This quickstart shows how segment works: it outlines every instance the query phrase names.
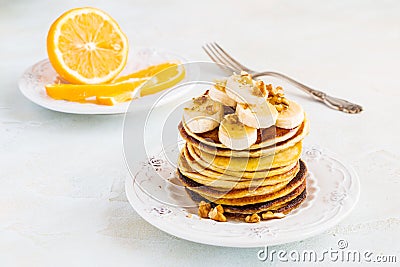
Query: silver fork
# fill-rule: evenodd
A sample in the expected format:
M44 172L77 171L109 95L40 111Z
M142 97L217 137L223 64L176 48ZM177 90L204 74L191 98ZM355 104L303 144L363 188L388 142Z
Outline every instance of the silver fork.
M317 100L325 104L331 108L344 112L354 114L361 112L363 109L361 105L355 104L343 99L333 97L321 91L313 89L283 74L277 72L269 71L258 72L250 69L240 63L231 56L215 42L205 44L202 48L211 59L213 61L218 64L220 68L227 72L232 73L232 71L238 72L245 71L250 74L255 78L263 76L270 76L280 78L294 85L299 88L313 97Z

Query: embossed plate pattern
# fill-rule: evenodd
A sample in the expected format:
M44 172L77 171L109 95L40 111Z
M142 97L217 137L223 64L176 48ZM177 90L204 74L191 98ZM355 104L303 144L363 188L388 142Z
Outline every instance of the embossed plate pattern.
M199 219L193 203L183 188L174 185L173 181L175 173L175 167L162 156L155 156L143 162L132 179L126 179L126 192L129 202L141 217L156 227L172 235L195 242L219 246L236 247L256 247L276 245L301 240L319 234L340 222L354 207L359 198L360 188L358 177L352 168L342 163L329 153L320 148L314 147L305 147L302 158L306 162L309 172L307 179L307 186L308 196L301 206L284 218L279 220L262 221L256 224L251 224L237 221L221 223L206 219Z

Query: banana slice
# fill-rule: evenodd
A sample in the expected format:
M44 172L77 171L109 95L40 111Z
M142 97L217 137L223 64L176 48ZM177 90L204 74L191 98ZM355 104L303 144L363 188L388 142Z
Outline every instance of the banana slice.
M221 123L219 127L218 135L220 142L230 149L237 150L242 150L248 148L256 142L257 138L257 129L250 127L245 125L240 122L238 116L235 114L230 114L225 116Z
M279 113L276 122L276 126L282 128L286 129L290 129L294 128L298 126L303 122L304 118L304 111L302 107L302 106L293 101L289 100L288 99L289 103L288 109L280 111Z
M201 133L209 131L215 129L220 123L223 118L224 114L224 109L222 104L218 102L213 101L208 95L204 95L192 99L187 105L184 109L183 116L183 121L187 126L192 133Z
M209 94L210 98L216 101L221 103L226 106L235 107L236 105L236 101L229 97L225 91L226 81L217 81L215 85L209 89L208 96Z
M232 99L238 103L247 104L255 104L260 101L264 98L262 90L259 89L256 82L253 81L251 75L243 71L240 75L236 74L232 75L227 79L226 86L225 90L227 95Z
M265 100L255 105L242 104L238 103L236 108L236 112L238 116L240 122L250 127L259 129L262 128L267 128L275 125L278 116L278 112L274 106Z

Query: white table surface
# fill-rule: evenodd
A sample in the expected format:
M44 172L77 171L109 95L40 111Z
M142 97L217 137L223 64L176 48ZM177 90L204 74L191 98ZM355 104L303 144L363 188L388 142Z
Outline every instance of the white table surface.
M303 105L313 126L306 142L329 149L354 166L361 179L361 197L356 209L339 225L318 236L302 241L275 247L274 249L296 250L313 249L318 251L337 247L337 241L344 238L354 250L370 250L376 254L397 255L400 262L400 211L399 207L400 173L399 111L400 83L400 3L396 1L234 1L98 1L54 1L0 0L0 266L263 266L268 264L257 259L258 248L252 249L223 248L197 244L176 238L158 230L139 217L126 200L123 184L129 176L123 160L122 145L122 129L123 115L93 116L63 114L44 109L26 100L17 89L17 81L26 67L46 57L46 35L51 22L65 10L77 6L94 5L105 10L116 18L134 46L151 46L175 51L193 60L209 60L200 48L204 42L216 40L246 64L260 70L265 69L280 71L334 95L356 101L366 108L360 115L349 115L331 110L294 90L287 93Z

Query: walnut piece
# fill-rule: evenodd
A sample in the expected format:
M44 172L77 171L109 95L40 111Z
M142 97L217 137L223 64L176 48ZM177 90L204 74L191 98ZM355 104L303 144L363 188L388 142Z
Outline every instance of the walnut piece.
M236 81L243 85L251 85L253 83L252 76L248 73L244 71L241 71L240 76L240 78Z
M261 220L260 216L256 213L254 213L254 214L246 216L245 221L245 222L250 223L257 223L261 221Z
M274 213L270 211L268 211L262 214L262 218L265 220L274 219L280 219L285 217L286 215L283 213Z
M224 80L215 80L215 84L214 86L216 89L221 91L224 92L226 91L226 82L228 81Z
M281 112L288 109L289 105L289 101L285 98L285 96L283 92L283 88L279 86L275 88L272 87L272 85L268 85L267 87L268 93L268 101L273 105L274 105L278 112Z
M269 93L267 86L262 80L257 80L255 84L255 86L253 90L253 95L257 96L268 97Z
M213 220L221 222L226 222L227 220L225 216L223 214L224 211L222 206L220 205L218 205L209 212L208 217Z
M275 94L274 92L274 88L273 88L272 84L267 84L269 85L265 85L265 88L268 93L268 96L271 96Z
M199 207L198 212L199 217L204 218L208 218L208 215L211 209L211 204L209 203L204 202L206 201L202 201L199 203Z
M200 105L204 104L207 100L208 99L207 95L201 95L203 96L197 97L192 99L194 104L199 105Z
M219 205L215 207L217 211L218 212L223 214L224 213L224 209L223 209L222 205Z
M225 118L229 123L234 125L237 124L241 124L241 122L239 120L238 116L235 114L230 114L226 116L225 117Z

